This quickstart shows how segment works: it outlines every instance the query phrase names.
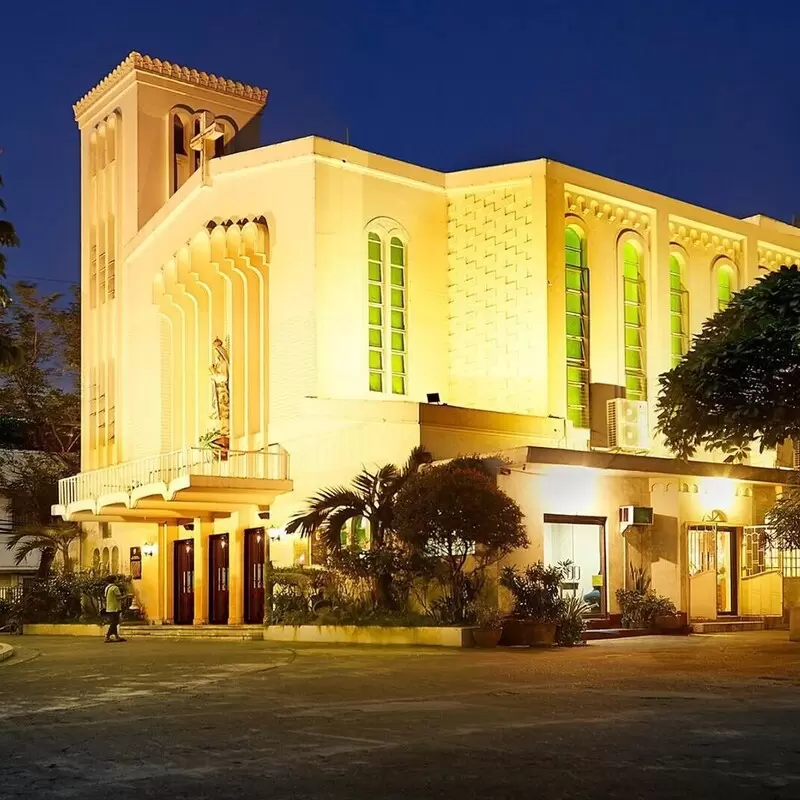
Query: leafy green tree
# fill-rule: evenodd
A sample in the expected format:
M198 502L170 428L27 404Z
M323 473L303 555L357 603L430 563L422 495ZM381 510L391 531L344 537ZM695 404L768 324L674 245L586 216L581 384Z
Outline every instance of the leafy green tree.
M444 591L447 622L465 622L468 609L483 586L486 569L515 550L527 547L528 542L520 507L497 486L490 465L476 458L458 458L448 463L423 470L411 477L398 495L395 505L394 522L400 537L413 551L439 563L438 580Z
M19 247L19 239L12 223L4 218L0 218L0 308L6 308L10 301L10 296L5 283L7 258L2 248ZM0 331L0 371L16 363L20 355L20 351L8 337ZM1 196L0 199L0 213L7 209ZM2 175L0 176L0 189L3 185Z
M77 292L67 298L59 294L41 295L30 283L17 283L15 303L0 309L0 336L5 336L22 356L0 375L0 494L8 499L13 520L21 535L13 539L18 552L43 551L42 566L45 574L55 555L67 556L62 540L78 536L76 527L53 523L51 507L57 500L57 482L79 470L80 422L79 370L80 366L80 307Z
M688 458L702 445L726 452L728 462L741 460L751 442L758 441L762 449L774 448L789 438L800 439L800 272L795 265L769 273L735 295L726 310L717 313L704 324L702 331L693 341L689 352L676 367L661 376L661 390L657 405L658 425L668 445L679 457Z
M800 442L800 270L794 265L780 268L763 276L752 285L735 294L728 307L708 320L679 364L661 377L661 390L657 404L658 426L670 448L681 458L689 458L701 446L721 450L729 463L743 460L752 442L758 442L761 450L775 448L790 438ZM797 488L790 488L770 513L769 520L783 546L800 546L800 496ZM795 479L787 472L787 484Z

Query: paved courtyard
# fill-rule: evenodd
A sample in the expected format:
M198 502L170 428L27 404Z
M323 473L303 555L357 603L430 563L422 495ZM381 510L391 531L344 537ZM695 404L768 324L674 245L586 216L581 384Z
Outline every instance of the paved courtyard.
M686 798L800 797L800 644L789 643L785 631L692 638L657 637L596 643L576 650L452 651L408 648L286 647L262 642L134 641L106 646L99 640L32 637L0 638L18 648L15 657L0 664L0 798L362 798Z

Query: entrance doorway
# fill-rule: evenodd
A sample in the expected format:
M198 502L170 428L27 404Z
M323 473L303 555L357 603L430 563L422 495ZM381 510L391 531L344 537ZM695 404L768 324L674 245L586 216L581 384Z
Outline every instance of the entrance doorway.
M173 554L174 572L174 623L178 625L191 625L194 620L194 554L193 539L175 541Z
M583 600L588 605L588 613L602 615L606 613L607 603L605 583L605 518L553 515L545 514L544 519L544 564L549 565L567 561L572 562L568 575L561 587L562 597L574 596Z
M244 619L247 624L260 624L264 621L265 588L264 579L265 557L265 533L263 528L245 529L244 566L245 583L244 588Z
M736 528L709 523L688 526L688 553L690 616L694 618L713 619L720 615L736 615L738 611L738 553Z
M229 615L229 543L228 534L209 535L209 623L214 624L227 624Z

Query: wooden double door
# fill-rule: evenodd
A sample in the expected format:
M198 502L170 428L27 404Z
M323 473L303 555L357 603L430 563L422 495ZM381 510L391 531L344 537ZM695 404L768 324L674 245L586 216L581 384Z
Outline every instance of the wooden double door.
M245 529L244 542L244 621L249 624L260 624L264 621L265 603L265 577L266 535L263 528Z
M230 558L229 549L229 537L227 533L209 536L209 623L214 624L227 624L229 616L229 562Z
M189 539L174 541L173 557L174 573L174 622L178 625L191 625L194 620L194 580L195 576L194 563L194 539Z

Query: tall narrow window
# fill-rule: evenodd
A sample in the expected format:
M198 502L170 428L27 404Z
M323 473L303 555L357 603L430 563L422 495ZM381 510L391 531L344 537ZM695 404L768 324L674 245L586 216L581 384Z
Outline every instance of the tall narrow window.
M720 264L717 270L717 305L719 311L724 311L729 305L736 289L735 284L735 276L733 268L727 264Z
M392 237L389 243L388 253L383 241L377 233L371 232L368 236L368 258L369 390L375 392L388 392L399 395L407 394L407 340L406 251L404 243L397 237Z
M624 316L626 398L633 400L647 400L645 345L645 288L642 271L642 258L640 252L632 242L628 241L622 247L623 270Z
M577 427L584 428L589 427L589 354L588 346L589 326L589 273L586 263L585 239L581 231L574 227L568 226L565 233L566 347L567 373L567 417Z
M670 308L671 340L671 366L675 367L688 350L689 339L688 318L688 292L683 283L683 273L681 261L674 253L670 258Z

